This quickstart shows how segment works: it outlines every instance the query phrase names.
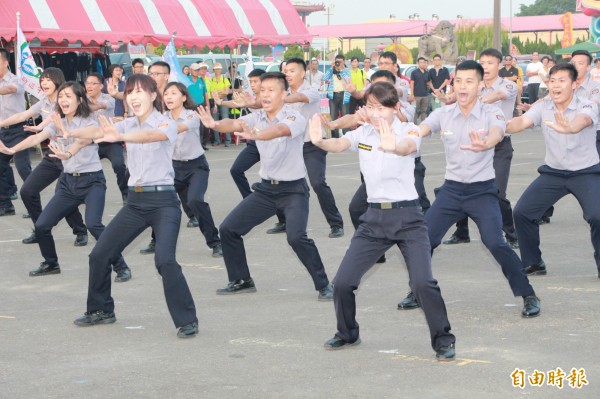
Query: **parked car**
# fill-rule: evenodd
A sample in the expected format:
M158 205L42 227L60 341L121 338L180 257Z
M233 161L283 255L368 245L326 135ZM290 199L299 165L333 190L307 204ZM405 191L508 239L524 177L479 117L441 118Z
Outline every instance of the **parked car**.
M280 62L254 62L253 64L255 69L261 69L266 71L267 72L278 72L279 68ZM238 71L241 76L245 77L246 75L246 64L244 63L240 63L242 64L238 64Z
M179 55L177 56L180 66L180 67L189 66L193 63L198 62L205 62L209 68L209 72L212 72L214 64L218 62L222 65L223 69L223 73L226 73L229 67L234 63L239 65L247 61L245 55L217 54L187 54L185 55Z
M131 63L131 58L129 53L109 53L110 64L119 64L123 66L124 72L124 76L128 76L133 73ZM143 58L145 71L147 72L148 67L153 63L162 59L158 56L153 54L148 54Z

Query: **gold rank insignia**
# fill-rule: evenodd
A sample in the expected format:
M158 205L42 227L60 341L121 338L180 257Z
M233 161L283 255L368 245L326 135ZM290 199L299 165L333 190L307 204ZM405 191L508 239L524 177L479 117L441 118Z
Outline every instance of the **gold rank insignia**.
M296 117L292 115L293 116L288 116L286 119L290 121L295 121L296 119Z
M168 127L169 125L169 123L167 122L163 122L165 123L160 123L162 124L158 125L158 128Z
M408 134L409 135L413 136L420 137L420 135L418 131L411 130L413 131L409 131Z
M505 119L503 115L497 114L496 113L496 118L501 121L505 121Z
M509 85L506 85L506 88L510 90L514 88L513 87L511 84L507 84Z
M372 146L361 143L359 143L358 146L358 148L364 150L368 151L372 151Z

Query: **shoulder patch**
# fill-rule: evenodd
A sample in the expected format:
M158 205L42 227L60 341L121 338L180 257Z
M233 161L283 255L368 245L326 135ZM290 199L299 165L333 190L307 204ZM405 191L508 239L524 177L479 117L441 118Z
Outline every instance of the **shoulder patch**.
M598 94L600 91L600 89L595 89L591 91L591 95Z
M358 146L358 148L363 150L370 151L372 150L372 146L361 143L359 143Z
M412 131L408 131L408 135L419 137L420 137L420 136L419 132L415 130L410 130Z
M506 87L507 89L512 90L513 89L513 85L511 84L507 84Z
M296 116L292 115L291 115L286 118L286 119L290 121L294 121L296 120Z
M592 109L592 106L590 104L586 104L585 106L584 104L582 108L584 109L588 108L586 109Z
M190 120L192 120L194 117L194 115L190 113L190 114L187 115L187 119Z
M496 119L500 120L501 121L505 121L505 117L504 116L500 114L496 114Z

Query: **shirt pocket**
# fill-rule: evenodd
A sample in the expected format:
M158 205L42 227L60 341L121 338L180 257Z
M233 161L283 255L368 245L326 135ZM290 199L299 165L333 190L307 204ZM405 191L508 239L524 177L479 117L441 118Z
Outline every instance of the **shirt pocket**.
M142 146L142 150L145 152L154 152L160 149L161 143L157 141L158 142L143 143Z

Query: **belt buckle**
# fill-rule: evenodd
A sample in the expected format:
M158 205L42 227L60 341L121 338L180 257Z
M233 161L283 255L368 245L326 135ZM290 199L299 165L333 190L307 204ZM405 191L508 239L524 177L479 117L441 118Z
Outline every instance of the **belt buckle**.
M270 183L274 185L278 185L279 183L279 181L275 180L270 180Z
M77 172L73 173L72 172L72 176L77 177L81 176L81 174Z
M385 203L381 203L381 209L392 209L392 203L390 202L383 202Z
M134 188L134 192L139 193L143 192L143 187L141 186L135 186Z

